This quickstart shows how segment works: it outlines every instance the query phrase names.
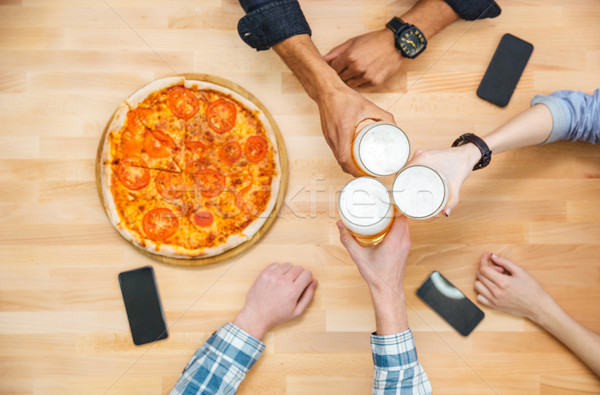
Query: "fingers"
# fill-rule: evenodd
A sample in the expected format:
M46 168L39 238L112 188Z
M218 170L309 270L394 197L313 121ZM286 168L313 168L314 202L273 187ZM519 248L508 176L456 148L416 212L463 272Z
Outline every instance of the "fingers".
M351 67L346 67L340 74L339 72L340 79L342 79L346 84L350 79L362 77L362 73L358 71Z
M349 40L335 47L331 50L323 57L326 62L329 63L332 68L338 73L342 71L345 66L342 62L337 62L336 60L340 59L340 55L342 55L346 50L346 49L350 47L352 40Z
M506 258L498 256L495 254L491 254L491 261L497 265L500 266L509 273L512 274L519 271L520 270L522 270L522 268Z
M355 251L361 247L354 237L348 231L344 226L341 220L339 220L336 222L340 235L340 241L348 251Z
M499 289L493 282L484 276L479 272L478 273L477 271L476 276L477 281L481 282L490 292L493 296L497 295L500 290Z
M296 288L300 291L304 290L311 282L313 279L312 273L309 270L303 269L299 276L295 279L294 284Z
M286 274L291 268L292 270L293 265L291 263L287 262L286 262L281 265L280 266L280 270L282 274Z
M286 277L287 277L293 281L297 281L296 280L305 269L301 266L293 266L292 268L285 273Z
M480 294L476 296L477 301L478 301L485 306L493 308L493 306L489 300L482 295Z
M402 216L393 219L393 222L388 233L381 243L382 245L386 245L389 243L399 244L402 249L408 253L410 249L411 244L409 232L408 221L406 217Z
M298 302L294 310L293 315L297 317L304 313L305 310L312 300L318 283L316 279L313 279L304 290L298 301Z
M488 302L492 300L493 300L493 295L489 289L485 287L485 286L482 282L478 281L476 281L474 285L475 290L477 294L483 296Z

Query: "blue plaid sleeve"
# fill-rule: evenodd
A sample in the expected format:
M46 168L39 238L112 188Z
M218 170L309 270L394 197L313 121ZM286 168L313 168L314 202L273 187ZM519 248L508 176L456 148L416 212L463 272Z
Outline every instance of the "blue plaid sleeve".
M183 371L170 395L183 395L200 394L204 395L223 394L235 394L238 387L248 371L258 359L265 348L264 344L231 323L227 323L215 332L195 353Z
M432 389L428 378L417 358L417 354L411 329L397 334L385 336L379 336L374 333L371 336L371 343L374 365L373 394L382 395L417 395L432 394Z

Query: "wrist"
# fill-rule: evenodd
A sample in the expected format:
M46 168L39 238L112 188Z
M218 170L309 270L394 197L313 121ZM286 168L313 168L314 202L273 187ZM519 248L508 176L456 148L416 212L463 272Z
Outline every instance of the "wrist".
M313 100L318 101L320 97L338 88L339 86L344 84L336 72L326 62L308 35L298 35L289 38L273 46L274 51L280 56L296 76L307 93Z
M428 40L445 27L459 18L459 15L443 0L421 0L410 10L401 16L402 20L419 28L427 40Z
M270 329L270 327L264 323L264 321L256 314L250 313L243 308L238 314L232 323L242 330L259 340L263 340L262 339Z
M548 326L549 324L562 310L550 295L545 294L539 301L532 311L527 316L530 320L544 328Z
M481 160L481 152L478 147L471 143L470 143L457 147L453 148L460 151L465 158L470 170L472 170L475 165Z
M377 335L384 336L400 333L408 329L408 323L406 311L404 290L401 288L393 291L372 291L371 294L375 313L376 323L376 331Z

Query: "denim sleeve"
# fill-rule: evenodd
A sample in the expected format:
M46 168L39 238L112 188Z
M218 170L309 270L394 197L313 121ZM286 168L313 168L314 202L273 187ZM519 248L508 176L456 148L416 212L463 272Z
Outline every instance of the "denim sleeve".
M600 89L596 89L592 95L586 94L580 91L562 90L557 91L549 95L537 95L531 100L531 105L541 103L547 106L551 112L553 120L553 128L551 134L544 143L549 143L561 140L582 141L597 144L600 140Z
M469 20L492 18L496 17L501 14L501 10L497 3L493 0L445 0L462 19Z
M238 32L243 41L253 48L259 50L267 50L272 46L290 37L301 34L311 34L311 31L297 0L240 0L240 3L247 13L238 23Z

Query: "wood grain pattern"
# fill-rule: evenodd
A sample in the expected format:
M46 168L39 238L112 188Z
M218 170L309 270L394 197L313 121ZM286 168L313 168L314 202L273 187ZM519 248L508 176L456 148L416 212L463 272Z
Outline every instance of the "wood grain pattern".
M249 49L238 36L235 25L243 13L236 0L106 0L0 0L0 297L0 393L61 394L65 393L159 394L168 392L195 349L221 324L235 317L255 276L271 261L290 261L308 267L320 281L315 299L304 317L276 329L265 338L267 349L241 386L239 394L368 394L371 388L372 362L367 340L375 325L368 290L337 238L335 195L350 177L342 173L323 138L317 108L275 53ZM472 299L475 267L482 252L491 251L508 256L528 269L572 316L598 333L600 326L600 147L565 142L495 155L491 166L472 175L461 192L461 202L450 217L411 225L413 244L405 280L410 325L415 333L419 356L437 394L600 394L600 381L561 344L529 321L487 309L483 324L465 340L416 298L415 290L432 270L440 270ZM271 230L239 260L198 268L176 267L155 262L128 245L108 223L95 191L94 164L97 144L107 119L124 97L146 82L168 75L189 72L217 75L237 83L255 95L274 116L288 149L291 176L281 211ZM427 51L378 90L363 92L370 100L391 111L416 148L446 148L456 136L471 130L483 134L527 108L533 95L565 88L590 92L600 86L600 2L588 0L502 0L502 14L494 20L458 21L430 40ZM300 0L318 47L323 53L352 36L382 27L388 19L409 9L415 0ZM118 272L149 264L154 265L170 330L170 339L140 348L132 344L117 279ZM535 49L510 104L502 109L476 98L475 90L501 37L508 32L534 43Z

